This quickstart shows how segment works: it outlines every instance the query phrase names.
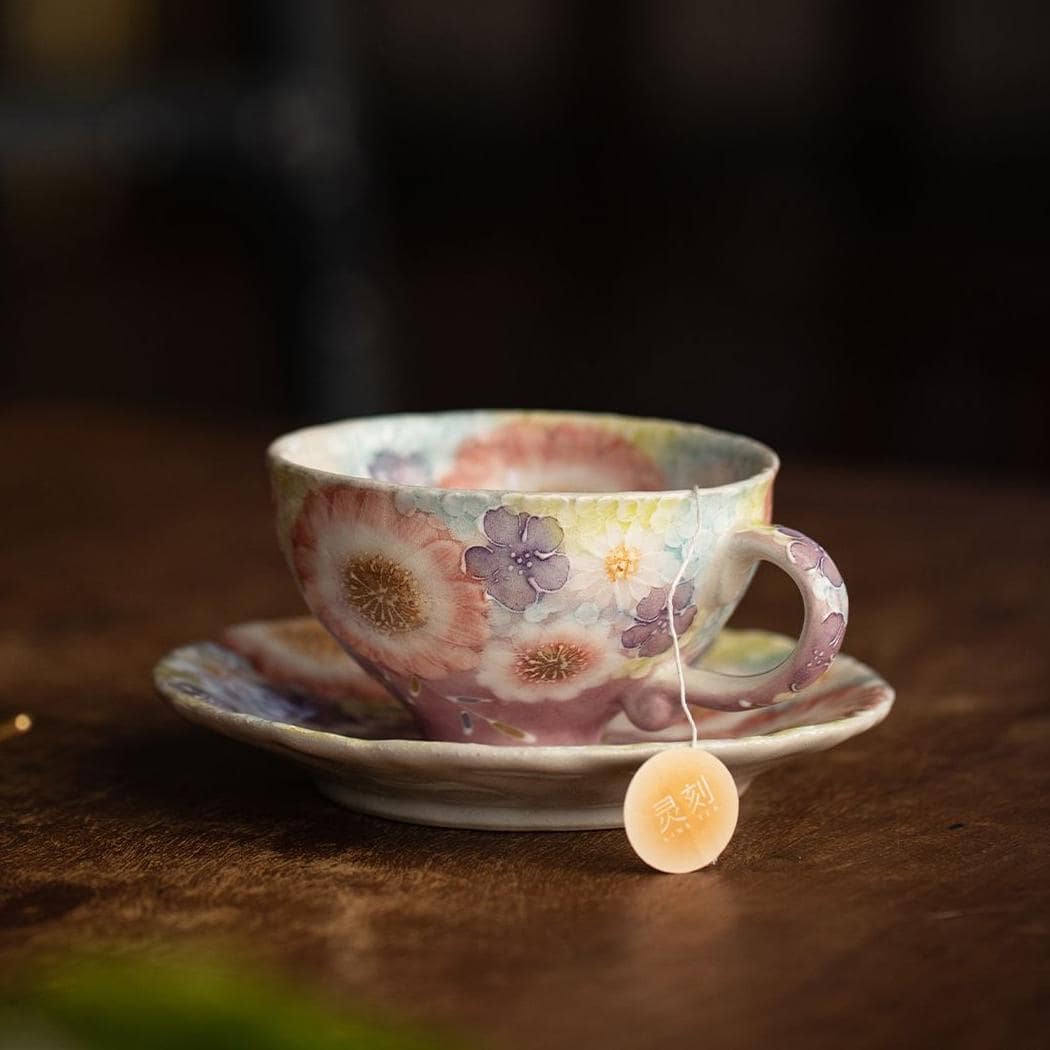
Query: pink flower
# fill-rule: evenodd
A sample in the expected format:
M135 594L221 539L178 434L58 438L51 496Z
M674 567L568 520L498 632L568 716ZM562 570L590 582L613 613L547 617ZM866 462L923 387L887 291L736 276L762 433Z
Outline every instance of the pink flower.
M355 663L315 618L306 616L286 619L244 623L227 628L223 640L231 648L249 660L256 669L273 684L329 700L359 699L390 700L390 694Z
M293 562L307 603L321 621L352 654L394 672L434 679L476 667L488 635L486 598L482 586L462 571L463 550L437 517L419 510L404 516L395 509L391 495L334 484L310 493L304 500L291 534Z
M561 622L550 625L520 624L511 639L491 642L476 675L478 683L490 690L499 700L532 702L546 700L568 700L586 690L604 684L617 663L605 640L572 623Z
M567 423L542 423L525 420L506 424L488 433L464 440L459 446L453 465L440 481L442 487L528 491L583 492L654 491L665 487L663 473L651 459L622 437L602 427Z

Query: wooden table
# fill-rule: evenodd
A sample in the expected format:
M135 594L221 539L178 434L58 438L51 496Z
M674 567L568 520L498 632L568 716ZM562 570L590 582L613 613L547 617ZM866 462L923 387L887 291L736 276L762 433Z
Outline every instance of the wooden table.
M805 757L759 779L744 800L738 834L716 869L693 876L661 877L640 867L621 832L514 835L425 829L357 816L322 799L298 768L182 723L153 696L149 672L158 655L184 641L215 636L228 621L294 613L302 608L274 545L261 449L278 427L49 407L7 409L1 419L4 541L0 548L0 711L33 713L33 732L0 747L0 966L85 945L175 952L203 942L231 944L391 1015L452 1027L485 1047L798 1046L1034 1047L1050 1040L1050 580L1047 573L1050 499L1044 487L788 465L779 482L777 519L815 535L831 549L849 582L853 614L846 649L883 672L899 691L896 709L884 725L826 755ZM787 581L764 570L734 623L792 630L800 614Z

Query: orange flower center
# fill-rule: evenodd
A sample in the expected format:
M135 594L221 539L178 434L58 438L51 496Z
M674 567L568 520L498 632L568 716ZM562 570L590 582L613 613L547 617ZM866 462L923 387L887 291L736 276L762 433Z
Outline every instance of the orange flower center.
M640 559L640 554L636 549L628 547L623 543L621 543L609 551L604 560L604 568L609 581L614 583L634 575L638 568Z
M565 642L552 642L519 652L514 663L514 671L522 681L535 684L562 682L572 678L585 669L589 662L589 655L583 647Z
M419 628L427 621L423 595L416 576L403 566L383 554L377 553L349 558L343 569L342 578L344 598L372 628L387 634L399 634Z

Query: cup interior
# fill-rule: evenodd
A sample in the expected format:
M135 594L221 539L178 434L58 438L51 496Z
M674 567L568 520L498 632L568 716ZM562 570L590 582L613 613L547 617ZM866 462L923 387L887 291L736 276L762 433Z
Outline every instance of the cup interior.
M482 411L373 417L308 428L280 438L270 449L273 457L298 466L343 477L368 478L392 484L457 489L557 493L622 493L714 488L744 481L777 468L776 454L754 440L693 424L581 413L497 412Z

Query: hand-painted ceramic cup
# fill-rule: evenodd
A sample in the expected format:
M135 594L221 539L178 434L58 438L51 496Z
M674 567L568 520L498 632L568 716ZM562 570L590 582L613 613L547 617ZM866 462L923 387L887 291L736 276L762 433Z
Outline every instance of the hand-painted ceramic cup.
M280 543L310 609L344 648L410 708L429 739L504 744L592 744L621 712L643 733L684 724L672 648L670 615L680 638L689 703L729 711L783 702L824 673L841 645L847 617L846 588L833 562L820 545L793 530L769 524L778 457L768 448L749 439L690 424L587 414L482 411L360 419L304 429L278 439L269 450ZM791 657L770 671L745 677L720 675L689 666L708 648L734 610L761 559L779 566L795 581L804 599L805 623ZM673 596L668 594L691 541L694 549Z

